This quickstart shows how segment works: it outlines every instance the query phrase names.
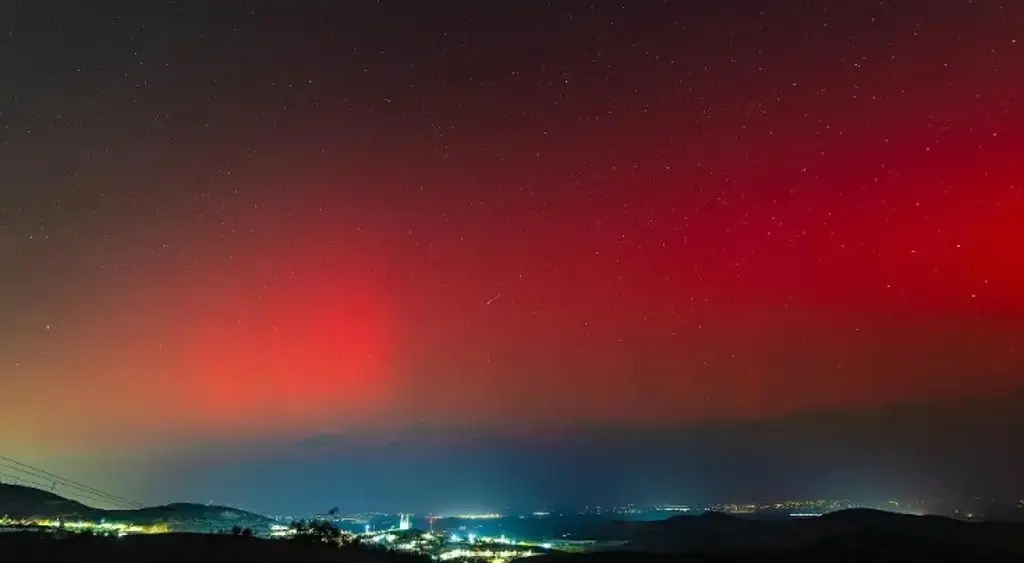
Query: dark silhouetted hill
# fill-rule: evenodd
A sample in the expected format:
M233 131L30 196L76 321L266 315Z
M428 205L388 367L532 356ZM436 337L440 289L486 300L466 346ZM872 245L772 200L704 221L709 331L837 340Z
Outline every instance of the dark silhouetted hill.
M105 519L109 521L141 525L170 524L175 531L210 531L216 528L230 528L234 526L256 528L269 526L271 519L254 513L229 507L186 503L178 503L132 510L107 510L94 508L43 490L20 485L0 484L0 515L15 519L36 519L93 520Z
M83 504L37 488L13 484L0 484L0 515L5 515L11 518L54 517L63 517L92 515L97 510Z
M61 539L47 534L0 534L0 558L6 563L79 563L83 561L101 561L105 563L180 563L184 561L242 561L246 563L302 562L307 563L416 563L430 561L423 557L358 547L339 548L315 543L265 539L227 535L167 534L135 536L120 538L73 536Z
M657 522L622 522L611 524L601 532L607 537L598 538L627 540L622 551L667 554L687 554L731 558L769 553L795 557L799 554L815 553L829 561L830 554L865 556L924 553L933 554L958 554L968 557L1006 558L1024 561L1024 523L966 522L935 516L916 516L857 509L836 512L819 518L784 520L759 520L712 513L696 516L679 516Z
M107 518L124 522L141 523L152 521L173 522L203 521L212 522L223 522L226 526L240 525L244 527L246 522L255 522L267 524L272 520L267 517L246 511L224 506L196 504L190 503L175 503L167 505L151 507L134 510L117 510L105 512Z

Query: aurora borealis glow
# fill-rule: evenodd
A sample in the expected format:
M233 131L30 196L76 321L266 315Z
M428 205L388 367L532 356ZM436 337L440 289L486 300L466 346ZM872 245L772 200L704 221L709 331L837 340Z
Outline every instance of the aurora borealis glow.
M67 472L112 456L185 456L212 442L288 441L355 431L407 436L429 427L530 436L583 427L654 428L716 420L738 421L1001 392L1022 383L1024 320L1024 109L1024 6L998 2L877 2L826 10L830 2L779 2L519 3L307 2L217 2L217 7L113 1L96 11L72 2L10 3L0 59L0 187L0 310L0 437L7 451ZM134 494L158 500L198 492L164 484L128 484Z

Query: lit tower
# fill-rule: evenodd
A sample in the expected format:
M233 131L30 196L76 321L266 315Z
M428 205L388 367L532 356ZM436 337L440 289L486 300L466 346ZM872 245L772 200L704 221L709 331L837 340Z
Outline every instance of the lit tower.
M410 514L401 514L400 517L399 530L407 530L411 529Z

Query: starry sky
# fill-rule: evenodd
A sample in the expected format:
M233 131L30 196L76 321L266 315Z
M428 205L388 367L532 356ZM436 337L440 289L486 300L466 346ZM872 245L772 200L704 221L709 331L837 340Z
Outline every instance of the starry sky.
M10 0L0 8L0 451L145 502L211 499L264 510L315 510L327 505L389 509L490 508L526 494L568 502L672 495L769 496L800 472L752 453L770 442L803 451L822 441L799 431L842 412L849 444L870 443L882 414L907 404L938 404L897 447L872 447L873 468L850 469L851 450L812 471L837 492L903 471L893 483L914 481L923 462L952 454L953 442L932 442L910 465L886 456L919 443L958 397L1004 397L1024 383L1024 125L1024 4L989 0L839 2L725 0L607 2L222 0L217 2ZM651 465L651 452L701 452L702 466L682 454Z

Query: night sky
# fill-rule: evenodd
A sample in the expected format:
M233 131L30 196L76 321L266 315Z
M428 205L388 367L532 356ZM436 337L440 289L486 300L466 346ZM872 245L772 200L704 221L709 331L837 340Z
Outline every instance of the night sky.
M791 495L968 490L975 482L964 459L979 467L1024 468L996 436L1021 418L984 416L985 431L957 439L947 411L991 413L1007 406L952 406L959 397L1004 397L1024 383L1024 52L1024 3L992 0L823 1L313 1L6 0L0 14L0 452L146 503L209 499L267 511L380 508L413 510L494 509L509 503L723 500ZM885 426L907 404L917 404L914 424ZM997 471L983 483L1015 495Z

